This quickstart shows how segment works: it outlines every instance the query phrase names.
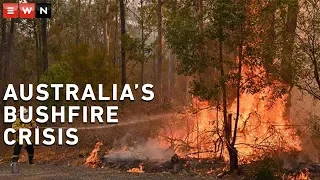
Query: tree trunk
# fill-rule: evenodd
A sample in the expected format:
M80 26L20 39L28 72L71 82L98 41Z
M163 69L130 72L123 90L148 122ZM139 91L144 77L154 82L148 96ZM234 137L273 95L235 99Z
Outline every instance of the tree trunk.
M47 34L47 20L48 19L44 18L42 20L42 29L41 27L42 31L41 30L42 34L42 66L43 64L42 69L42 73L44 73L48 68L48 51Z
M296 0L289 3L288 4L288 9L286 22L285 27L285 31L283 36L283 40L282 57L281 66L282 70L281 71L283 75L283 79L288 83L288 85L292 86L293 77L293 73L292 62L291 60L293 52L295 36L295 33L297 25L297 18L299 10L298 1Z
M227 149L229 154L230 162L230 172L232 172L237 169L238 169L238 156L237 151L233 144L233 143L234 142L230 143L231 139L232 129L232 114L228 114L228 118L226 123L225 126L225 136L227 143L226 141Z
M232 145L231 140L231 133L232 129L231 128L232 117L231 113L228 117L227 112L227 93L226 84L225 80L222 80L221 79L222 95L222 99L223 103L222 105L223 109L224 129L224 135L229 155L230 161L230 172L234 171L234 170L238 169L238 157L236 148ZM222 40L223 30L221 26L219 29L219 52L220 72L220 77L224 79L225 73L224 69L223 50L223 38Z
M4 70L3 68L4 75L3 77L4 81L4 85L7 86L10 74L8 73L10 72L9 69L11 57L11 50L14 36L15 26L15 19L11 19L9 34L8 35L7 46L4 53Z
M110 24L109 26L110 22L110 15L109 10L110 4L109 0L105 0L105 6L104 4L105 10L105 26L103 26L104 36L105 51L106 59L106 60L110 59L107 57L110 57ZM110 60L107 62L110 63Z
M230 163L230 172L234 172L233 171L238 169L239 168L238 161L238 153L235 147L227 145L228 153L229 153Z
M118 46L118 10L116 10L115 15L115 26L113 34L114 34L113 42L112 57L109 58L112 60L113 69L114 68L117 70L114 70L113 77L113 82L116 82L117 80L117 75L116 75L118 71L117 71L119 66L117 65L119 64L118 61L118 50L117 52ZM117 8L118 6L118 0L115 1Z
M1 77L5 77L4 76L4 64L5 58L4 60L5 53L5 49L6 33L6 20L5 18L1 18L1 39L0 56L0 73ZM1 100L1 105L3 105L2 98L3 100L2 96L4 95L4 89L5 87L4 80L5 79L1 78L0 85L0 90L1 96L0 94Z
M236 142L237 133L237 129L240 113L240 101L241 91L240 93L241 88L242 70L242 63L244 58L243 55L243 43L241 39L238 48L238 70L237 89L237 93L236 97L237 101L236 108L236 117L235 121L234 132L232 142L231 144L233 148L234 147ZM242 33L242 26L241 28L241 35Z
M36 57L36 61L35 65L36 63L37 75L37 83L41 82L40 81L40 77L42 73L42 68L41 55L41 51L39 38L38 29L37 21L35 18L33 21L33 27L35 42L36 47L35 51Z
M296 33L295 33L297 25L297 21L299 9L298 0L296 0L289 3L288 4L287 21L285 25L285 29L283 43L282 55L281 66L281 71L283 79L290 87L291 89L293 86L293 73L292 57L294 46L294 42ZM291 98L291 92L289 92L288 95L287 99L285 116L288 117L290 116Z
M163 67L162 69L163 63L163 45L162 28L162 0L158 0L157 9L157 17L158 23L157 27L158 33L158 62L157 67L158 65L157 76L157 89L156 87L158 94L159 100L161 103L163 99L162 88L162 75Z
M264 67L267 73L267 78L269 78L269 75L273 73L271 72L275 69L271 66L273 66L276 54L277 49L276 34L276 20L277 2L273 1L269 3L268 7L269 11L266 16L267 17L263 17L266 19L266 24L263 24L263 29L265 29L266 35L265 33L264 43L263 47L264 51L262 55L263 59Z
M228 123L227 122L227 100L226 83L223 81L221 81L222 93L222 97L223 105L222 103L223 109L223 114L224 124ZM224 70L223 53L223 49L222 45L223 43L222 38L219 38L219 52L220 74L221 78L224 78L225 74ZM220 34L222 37L222 28L220 28Z
M5 44L6 38L5 40L6 34L6 20L5 18L1 18L1 39L0 56L0 73L1 77L4 77L4 60ZM5 103L3 100L4 93L5 89L5 82L4 78L1 78L0 85L0 107L3 107ZM2 121L0 129L0 132L4 132L5 129L5 125L3 121ZM0 108L0 119L4 119L3 118L4 113L3 108ZM4 144L2 143L0 143L1 150L2 149L3 149ZM3 139L3 133L0 133L0 138Z
M168 75L168 100L170 101L172 97L172 93L174 88L175 80L175 75L174 77L175 69L175 58L176 58L174 53L171 49L169 60Z
M76 26L76 46L78 47L80 39L80 35L79 24L80 23L79 20L81 8L81 0L78 0L76 6L76 15L77 13L76 18L76 24L75 22Z
M140 0L140 8L141 14L140 12L141 19L141 23L140 21L141 25L141 54L143 59L141 61L141 68L140 81L141 85L144 84L144 65L145 61L144 50L145 46L144 29L144 17L143 4L143 0Z
M4 21L2 21L2 26L5 26L5 27L2 27L2 30L1 30L3 34L1 35L2 39L1 46L3 53L3 66L2 71L3 75L1 79L2 83L2 87L1 88L3 92L2 91L1 98L1 105L2 107L8 105L7 104L7 101L3 101L2 99L4 99L2 97L4 94L5 89L9 81L10 74L8 73L10 72L9 70L11 58L11 50L14 37L15 25L15 19L12 18L10 23L10 27L8 36L7 41L4 40L6 40L5 38L6 30L5 30L6 26L6 22ZM4 124L0 126L4 129L8 128L9 125L8 124ZM1 108L2 109L0 111L3 116L3 109ZM8 45L5 45L5 41L6 42L6 43ZM1 132L1 137L3 136Z
M125 7L124 0L120 0L120 12L121 30L121 81L123 88L126 83L126 53L124 45L124 37L126 33L125 11Z

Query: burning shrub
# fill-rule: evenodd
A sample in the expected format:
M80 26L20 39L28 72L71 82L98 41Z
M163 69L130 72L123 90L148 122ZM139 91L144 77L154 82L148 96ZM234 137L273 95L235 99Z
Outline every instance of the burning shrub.
M144 173L143 167L143 163L140 163L137 168L132 168L128 170L127 171L127 172L136 173Z
M95 147L86 160L85 165L87 165L92 168L96 168L100 163L100 159L98 153L99 155L100 147L104 144L101 142L97 142L95 146Z
M289 174L286 178L286 175L283 176L283 180L308 180L312 179L310 177L309 169L305 168L307 169L303 169L296 173Z

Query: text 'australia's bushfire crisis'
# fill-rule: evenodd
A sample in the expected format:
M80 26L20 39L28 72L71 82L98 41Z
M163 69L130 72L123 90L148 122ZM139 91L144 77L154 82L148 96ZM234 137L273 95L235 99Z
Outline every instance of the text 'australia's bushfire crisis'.
M74 119L81 117L83 123L85 124L97 122L102 125L105 121L108 124L114 124L118 123L117 115L118 107L117 105L110 105L106 102L115 101L123 101L128 100L133 101L136 99L134 95L139 94L141 100L148 102L154 99L153 84L142 84L144 85L134 84L133 86L126 84L120 89L117 84L113 84L112 87L104 87L102 83L94 87L90 84L87 84L81 88L75 84L40 84L35 87L31 84L28 85L20 84L18 91L12 84L8 84L3 98L4 102L9 100L16 101L22 100L23 101L28 102L34 99L44 103L36 107L30 106L23 106L17 107L10 105L4 106L4 123L15 123L18 118L19 122L27 124L33 121L37 123L42 124L49 122L54 123L73 123ZM54 128L49 127L43 129L42 133L44 140L40 143L40 131L38 127L34 130L26 128L19 128L19 130L12 128L7 128L4 132L4 142L8 145L12 145L16 143L16 140L9 140L9 134L17 134L19 138L19 144L28 143L26 144L31 144L31 137L33 133L34 145L44 144L45 145L52 145L56 142L54 134L58 134L58 145L62 145L63 143L62 137L67 136L66 145L76 145L78 142L78 137L76 136L77 128L57 128L58 133L56 133ZM46 102L50 99L56 101L62 101L66 102L70 101L79 102L75 104L88 104L80 102L95 101L100 102L90 106L84 106L62 105L58 107L56 106L46 106ZM103 93L110 92L111 95L108 96ZM138 91L142 93L134 93L134 91ZM103 106L96 106L100 103ZM79 89L83 89L81 93ZM20 112L27 112L25 113L18 113Z

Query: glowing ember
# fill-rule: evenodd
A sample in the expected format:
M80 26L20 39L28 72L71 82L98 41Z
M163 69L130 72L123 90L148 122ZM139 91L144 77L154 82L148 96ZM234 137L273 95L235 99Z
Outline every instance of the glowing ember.
M290 175L288 175L287 180L308 180L312 179L310 177L310 173L308 169L302 169L304 170L300 170L299 173L295 173ZM284 177L283 177L283 180L287 179Z
M127 172L134 173L144 173L143 168L143 163L140 163L137 168L132 168L128 170L127 171Z
M100 163L99 155L98 154L100 150L100 147L104 144L101 142L97 142L94 149L92 151L88 157L85 162L85 165L87 165L92 168L96 168Z

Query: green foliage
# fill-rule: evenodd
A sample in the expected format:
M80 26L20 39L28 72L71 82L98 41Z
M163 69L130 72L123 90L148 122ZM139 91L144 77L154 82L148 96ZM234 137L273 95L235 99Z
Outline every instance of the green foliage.
M216 33L214 34L217 38L221 38L225 39L228 38L226 33L221 34L219 31L220 28L223 28L224 31L229 30L234 31L238 29L235 29L240 27L244 22L245 17L244 12L245 3L244 1L240 1L236 3L234 1L230 0L216 0L212 10L210 12L213 18L212 23ZM222 35L223 37L220 36Z
M177 4L172 7L172 11L168 13L168 17L166 21L166 36L168 44L175 52L179 61L178 68L180 74L187 75L195 75L199 77L194 79L193 86L193 94L207 100L218 98L222 83L232 84L230 76L241 78L241 75L235 75L237 66L234 60L232 53L236 53L239 41L246 37L248 35L240 31L245 22L245 9L246 5L244 1L235 2L228 0L214 0L209 3L213 5L204 7L201 16L191 1L186 1L190 3ZM223 44L223 64L220 64L218 42L220 39ZM223 78L220 74L220 70L223 65L226 72Z
M261 167L261 169L260 167L256 173L256 178L254 179L259 180L275 180L276 178L270 167Z
M180 63L179 64L179 70L178 68L180 74L189 75L195 74L200 71L206 68L206 62L200 50L204 40L202 35L199 31L198 25L198 21L191 7L187 6L177 10L175 13L168 14L169 18L166 22L166 37L170 47L174 50Z
M67 62L72 70L72 80L77 84L83 87L86 84L92 84L92 86L96 86L101 83L102 84L111 84L114 78L113 76L115 69L108 66L108 62L105 58L102 49L98 48L90 48L88 44L83 44L79 46L72 49L63 59L63 60Z
M50 66L49 67L47 71L42 75L40 79L40 83L49 84L64 84L71 83L72 81L72 73L69 66L66 62L62 61L58 61ZM50 98L44 103L48 106L55 106L62 105L63 101L55 101L54 98L54 90L50 88L48 88L48 91ZM61 98L62 99L65 97Z
M140 39L131 37L129 34L125 34L122 38L122 42L124 43L124 49L125 47L127 54L128 52L128 58L129 62L130 60L139 61L143 61L145 57L144 56L142 49L141 45L142 43Z
M192 88L193 86L193 93L194 95L202 98L203 99L207 100L216 99L218 98L219 90L220 86L216 83L217 84L209 84L209 85L205 83L203 79L201 79L197 81L193 81Z
M88 45L83 44L73 48L60 60L59 60L50 66L46 72L42 75L41 79L41 83L52 84L66 84L71 83L79 85L80 93L82 89L83 90L86 84L91 84L94 89L94 92L97 92L98 84L104 84L106 93L110 92L112 87L111 85L115 78L116 73L114 68L110 67L104 57L103 51L101 49L89 48ZM46 103L49 105L60 105L66 102L62 101L62 100L58 102L53 100L53 90L49 88L49 93L51 98ZM77 102L67 102L69 104L79 103Z

